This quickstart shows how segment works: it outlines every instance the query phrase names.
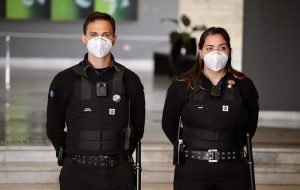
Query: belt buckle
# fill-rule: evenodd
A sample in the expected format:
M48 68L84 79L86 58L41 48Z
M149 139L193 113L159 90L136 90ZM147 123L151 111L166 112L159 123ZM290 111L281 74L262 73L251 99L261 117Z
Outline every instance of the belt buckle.
M110 159L109 156L103 156L104 163L105 167L111 167L110 163Z
M209 149L208 152L208 162L218 162L218 160L216 154L218 151L217 149Z
M102 162L104 167L109 167L110 160L109 157L110 156L98 155L98 163L101 163Z

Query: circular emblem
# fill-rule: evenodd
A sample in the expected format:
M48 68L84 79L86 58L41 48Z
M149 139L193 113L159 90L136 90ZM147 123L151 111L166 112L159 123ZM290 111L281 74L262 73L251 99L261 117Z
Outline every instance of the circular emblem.
M116 94L114 95L113 96L113 101L117 103L120 102L121 98L120 95Z
M229 80L227 81L228 87L228 88L232 88L233 85L235 85L235 81L233 80Z
M49 95L51 98L54 97L54 91L52 89L49 93Z

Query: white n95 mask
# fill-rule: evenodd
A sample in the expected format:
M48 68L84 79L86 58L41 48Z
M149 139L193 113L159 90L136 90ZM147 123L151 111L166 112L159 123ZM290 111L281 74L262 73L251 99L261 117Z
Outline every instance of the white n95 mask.
M228 60L228 56L224 53L219 51L214 51L209 53L204 56L204 62L207 67L212 70L217 72L218 71L222 70L226 65Z
M100 36L93 38L89 40L88 41L87 46L88 52L95 56L96 57L101 58L105 56L111 51L112 47L112 42L108 39L104 37Z

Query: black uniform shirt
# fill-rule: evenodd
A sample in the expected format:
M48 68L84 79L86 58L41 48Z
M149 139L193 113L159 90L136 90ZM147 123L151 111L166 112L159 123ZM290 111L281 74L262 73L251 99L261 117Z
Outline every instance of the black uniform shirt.
M48 99L47 112L47 123L46 121L47 134L49 138L53 144L56 150L61 146L65 148L66 139L65 124L66 112L69 102L73 95L73 88L76 80L81 80L81 76L77 75L70 67L55 76L50 86ZM130 112L132 126L136 131L135 138L136 142L142 138L144 132L145 114L145 99L144 95L143 86L139 78L135 73L130 70L126 68L124 72L123 79L125 85L126 95L130 100L130 104L131 114ZM107 81L112 80L115 69L113 66L107 68L95 70L92 66L88 61L86 55L83 61L88 65L86 72L88 76L89 80L96 82Z
M162 120L162 127L169 140L173 143L177 141L179 119L181 114L183 104L185 103L192 91L187 85L187 83L183 81L174 80L168 89L165 101ZM249 131L251 136L253 136L256 130L257 126L259 106L258 103L258 94L256 89L253 83L249 78L247 78L240 80L236 80L236 84L238 88L243 99L245 105L248 112L248 117L244 129ZM209 79L204 75L202 75L203 87L206 89L210 89L213 85ZM224 76L222 80L228 76ZM224 82L223 85L227 83Z

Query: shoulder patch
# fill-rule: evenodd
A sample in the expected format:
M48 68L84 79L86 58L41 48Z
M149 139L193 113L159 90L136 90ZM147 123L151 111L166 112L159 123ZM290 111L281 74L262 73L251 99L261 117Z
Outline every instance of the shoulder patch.
M50 98L54 97L54 91L52 90L50 90L49 95L49 97L52 97Z

